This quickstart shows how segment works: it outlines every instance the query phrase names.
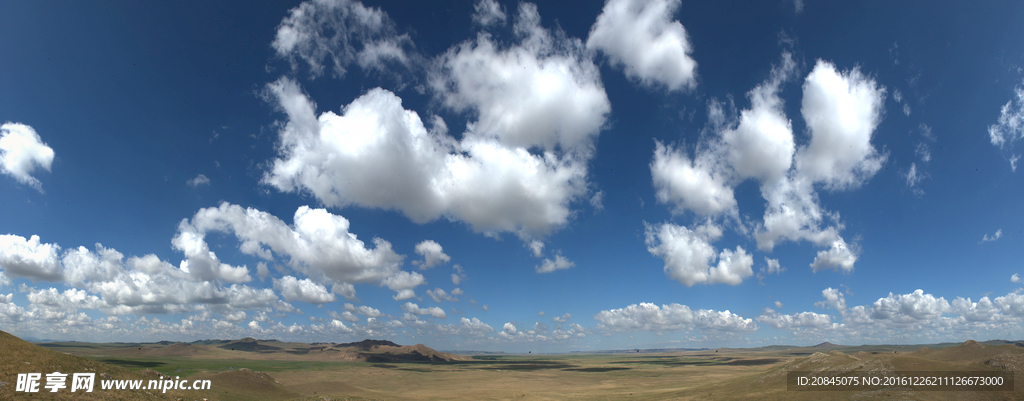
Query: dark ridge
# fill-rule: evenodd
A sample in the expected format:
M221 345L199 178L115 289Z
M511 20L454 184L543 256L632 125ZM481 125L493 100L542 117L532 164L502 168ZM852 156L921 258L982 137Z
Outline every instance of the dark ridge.
M247 337L242 339L217 346L218 348L230 350L245 351L265 351L280 350L280 347L265 344L251 337Z
M375 346L385 346L400 347L400 345L387 340L376 340L366 339L359 342L346 343L338 344L339 347L356 347L365 349L369 349Z

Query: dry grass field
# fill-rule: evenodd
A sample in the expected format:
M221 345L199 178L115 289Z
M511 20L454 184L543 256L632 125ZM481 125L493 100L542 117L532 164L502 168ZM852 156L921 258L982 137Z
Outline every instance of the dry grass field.
M36 370L36 366L58 367L62 371L105 371L113 377L147 377L159 374L211 380L211 391L178 391L165 394L140 391L97 391L91 399L334 400L708 400L754 399L771 400L873 399L949 400L1024 400L1024 347L1002 342L897 346L840 346L826 343L813 347L775 347L666 352L537 355L486 355L464 356L441 353L422 345L402 346L381 340L346 344L305 344L250 339L185 343L116 344L52 343L40 348L3 333L0 349L4 354L0 367L0 399L29 398L27 393L13 394L14 375ZM787 389L786 376L791 371L860 373L864 372L951 371L1015 372L1015 392L916 391L906 386L848 391L794 391ZM79 399L64 391L57 399ZM51 393L39 393L33 398L48 399Z

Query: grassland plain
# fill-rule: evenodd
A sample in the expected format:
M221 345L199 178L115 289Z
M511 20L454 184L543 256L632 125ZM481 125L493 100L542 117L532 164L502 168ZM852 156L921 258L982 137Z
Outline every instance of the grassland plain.
M535 355L456 355L438 352L422 345L402 346L382 340L343 344L303 344L246 338L233 341L167 342L140 344L49 343L44 346L87 358L78 358L22 342L18 346L37 350L18 358L55 357L77 358L74 369L104 369L124 375L168 375L211 380L212 390L201 395L212 400L497 400L518 399L541 400L722 400L741 399L786 400L862 399L963 400L1003 400L1024 399L1024 347L1000 341L903 346L844 346L826 343L811 347L772 346L763 348L615 353ZM1013 392L915 391L909 388L859 389L852 391L790 391L786 385L787 371L862 372L949 371L970 371L1015 372ZM152 394L124 392L110 395L122 397L93 399L195 399L200 393ZM0 386L0 399L9 394L10 385ZM34 363L55 363L44 359Z

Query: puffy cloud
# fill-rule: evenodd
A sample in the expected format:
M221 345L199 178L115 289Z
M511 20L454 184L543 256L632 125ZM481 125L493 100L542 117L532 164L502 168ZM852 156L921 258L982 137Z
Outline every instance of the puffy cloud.
M419 243L415 246L415 252L424 257L424 261L421 263L413 262L421 265L421 268L429 268L442 263L446 263L450 261L449 255L445 254L440 244L431 240L426 240Z
M425 278L417 272L411 272L401 271L382 280L382 284L393 290L409 290L425 283Z
M771 259L765 256L766 267L761 268L757 275L759 281L768 275L773 274L780 274L786 271L786 269L781 267L780 262L776 259ZM777 306L779 303L777 300L776 302Z
M783 111L783 102L778 94L782 84L795 73L796 65L789 52L783 54L782 64L773 67L770 78L747 93L752 108L741 111L738 122L735 127L725 127L720 134L728 162L739 179L754 178L767 182L773 182L784 176L791 168L795 147L791 123Z
M503 325L503 332L509 335L516 335L518 331L515 325L511 322L508 322Z
M820 251L812 264L815 271L828 267L837 267L847 272L852 271L857 255L839 234L842 227L837 215L821 210L814 188L815 183L823 183L829 190L841 190L859 187L879 170L887 157L878 153L869 142L880 120L885 88L878 88L873 80L864 76L857 69L841 73L830 63L819 60L805 80L801 112L811 133L810 143L800 148L795 155L795 168L776 180L763 182L761 193L767 202L762 223L755 234L760 249L770 251L781 240L807 240L819 246L831 246L828 250ZM826 218L833 220L834 225L822 227Z
M365 70L385 70L385 64L390 62L408 66L416 56L409 52L413 45L408 35L399 35L395 32L394 24L386 13L376 8L366 7L360 1L344 0L319 0L305 2L292 9L279 25L272 46L280 57L291 59L293 69L298 67L299 60L307 63L314 77L322 74L325 66L332 68L335 76L343 77L352 63L357 63Z
M543 254L543 250L545 245L542 241L536 240L532 240L528 245L532 252L534 256L540 258Z
M840 72L831 63L819 61L805 79L801 112L811 133L810 143L796 148L790 120L785 115L782 100L779 96L782 84L795 75L797 65L787 51L779 64L773 67L769 78L747 93L751 106L732 119L719 102L712 102L708 112L712 130L718 135L705 137L698 143L695 156L690 158L684 150L674 149L657 142L650 168L658 201L670 205L675 215L689 210L700 216L715 218L725 215L736 219L741 232L746 233L746 225L741 222L734 192L736 186L748 179L758 179L762 196L766 202L763 221L755 226L754 235L760 250L771 251L779 242L804 240L828 249L820 251L811 266L815 270L834 267L850 273L857 258L857 244L850 244L838 234L844 227L838 215L822 209L815 188L819 184L830 190L844 190L859 187L880 169L887 156L876 151L870 141L881 118L885 90L856 70ZM666 269L687 285L705 281L706 267L716 252L707 238L679 233L674 263L666 262ZM727 275L723 269L713 281L738 283L748 269L742 268L743 274ZM667 248L654 245L648 245L656 255L668 254ZM914 167L914 186L923 177Z
M459 324L447 324L437 326L438 331L444 334L456 336L482 337L491 332L495 332L493 328L475 317L471 319L464 317L462 317Z
M44 143L36 131L30 126L18 123L8 122L0 126L0 173L8 175L21 182L43 193L42 186L39 180L32 176L37 166L50 171L55 154L54 150Z
M1001 229L997 229L997 231L992 235L985 234L982 239L982 242L990 242L998 240L1002 235L1002 233Z
M1005 314L1011 317L1018 318L1024 317L1024 295L1019 292L1010 293L1005 296L997 297L994 302L1003 312Z
M757 330L758 326L752 319L744 318L729 311L718 311L701 309L694 313L694 325L700 329L721 332L752 332Z
M548 259L544 259L541 265L535 266L536 273L549 273L557 270L568 269L576 265L575 263L569 260L560 254L555 255L555 260Z
M205 175L201 174L199 174L199 175L192 179L186 182L191 186L196 187L200 185L208 185L210 184L210 180Z
M865 76L856 68L847 72L839 72L832 63L819 60L812 71L805 79L801 112L811 134L810 144L800 149L796 157L797 169L812 180L824 182L827 188L838 190L858 187L878 171L886 159L886 155L879 154L869 142L882 116L885 87L879 88L873 79Z
M697 328L713 331L726 332L756 331L757 326L752 319L745 319L728 311L700 310L694 312L687 306L674 303L660 306L650 303L632 304L624 308L601 311L593 317L599 322L598 327L607 331L618 332L651 331L655 332L674 331L687 331Z
M82 285L87 282L97 282L110 281L125 271L122 264L123 254L113 249L105 248L97 242L95 254L82 246L75 249L69 249L63 257L64 275L67 282L74 285ZM150 266L152 259L147 259L140 264L145 270L157 270ZM154 254L149 256L156 258Z
M197 279L210 281L215 280L221 280L237 283L251 281L251 277L246 266L232 266L221 262L215 253L211 251L204 239L205 233L199 231L185 219L179 225L178 233L172 240L173 247L185 254L187 258L180 263L181 270L189 273Z
M831 249L819 251L813 262L810 266L814 272L828 268L836 268L846 273L852 272L858 256L856 251L850 248L841 237L832 243Z
M175 241L184 243L191 242L207 248L203 238L208 231L232 233L241 241L239 248L244 253L271 260L274 253L288 257L290 266L309 275L313 279L324 279L336 283L354 283L377 282L383 284L389 279L389 288L399 285L403 288L417 277L422 281L422 275L398 271L403 256L393 253L390 242L377 238L373 240L375 248L367 248L366 244L349 231L349 221L343 217L329 213L324 209L314 209L304 206L297 209L291 227L273 215L253 208L244 208L224 202L219 207L202 209L190 220L182 220ZM186 256L192 257L189 251Z
M681 23L670 19L680 6L680 0L609 0L591 29L587 43L588 48L600 50L608 56L612 64L624 68L626 75L648 87L664 85L668 90L687 90L696 87L696 61L690 57L692 46Z
M741 284L742 280L753 275L752 267L753 263L753 259L751 255L747 254L742 247L737 246L735 252L728 249L723 249L720 254L717 266L709 269L709 283L723 283L731 285L736 285Z
M597 69L579 40L552 34L541 26L537 7L530 3L520 3L514 30L521 43L506 49L499 49L487 35L479 35L475 42L463 43L449 50L441 59L441 67L431 80L445 105L457 111L473 110L478 118L468 125L468 135L497 138L504 146L528 148L538 146L550 151L558 146L565 150L575 149L590 154L590 147L611 108Z
M378 318L384 315L379 311L379 310L368 306L362 305L357 307L350 303L346 303L345 306L346 311L363 315L369 318Z
M812 328L825 329L833 327L832 316L825 314L820 314L812 312L805 312L789 315L781 314L769 308L765 308L765 311L757 319L757 321L768 324L772 327L778 329L790 330L798 328Z
M561 316L557 316L552 318L552 322L553 321L560 324L567 322L571 317L572 319L572 315L568 313L566 313Z
M670 277L689 287L699 283L711 284L722 283L738 286L744 278L752 276L753 258L741 247L737 246L735 251L724 249L718 254L718 265L712 268L709 264L716 254L714 247L710 244L706 235L683 226L665 223L658 227L646 225L645 233L648 250L652 255L660 257L665 261L664 270Z
M826 300L819 302L815 305L822 307L828 306L842 313L846 311L847 307L844 295L837 289L829 287L822 291L822 295Z
M767 307L757 320L780 329L793 330L795 334L810 338L845 338L849 341L888 343L896 339L901 342L912 341L956 341L986 333L990 334L1002 332L1008 335L1019 332L1021 322L1024 317L1024 297L1017 292L994 298L984 297L975 302L968 298L957 297L952 303L920 289L906 294L889 294L870 304L848 307L842 293L835 288L828 288L821 292L825 300L814 305L836 310L842 318L842 323L835 323L830 315L811 312L803 312L791 315L782 315Z
M819 246L828 246L840 239L839 231L843 225L837 224L822 228L827 218L834 221L838 221L838 214L831 214L821 209L817 196L810 181L804 177L793 175L762 187L762 196L767 200L763 221L759 226L755 235L760 250L771 251L775 245L785 240L807 240Z
M983 297L977 302L972 302L970 298L965 299L958 296L952 303L950 311L963 317L969 322L987 322L995 320L1000 311L988 297Z
M440 288L436 288L433 290L427 290L426 292L428 296L432 298L436 302L440 302L444 301L455 302L459 300L455 297L447 294L446 291ZM451 292L454 295L459 295L463 292L457 288ZM459 294L456 294L457 291Z
M61 263L58 256L59 246L55 244L41 243L38 235L32 235L27 241L24 237L8 234L0 235L0 267L5 275L11 278L27 278L34 281L41 280L56 282L64 280Z
M703 153L695 160L690 160L683 149L676 149L663 145L660 141L656 141L656 149L650 167L658 202L673 205L673 213L680 214L687 209L701 215L715 215L734 211L737 205L732 188L727 185L728 175L722 168L715 156L709 153Z
M454 285L459 285L466 277L466 275L463 268L457 264L452 266L455 272L451 274L451 279Z
M1023 280L1022 279L1019 274L1015 273L1011 276L1011 277L1010 281L1014 283L1019 283Z
M507 18L503 9L497 1L493 0L478 0L474 5L474 13L472 16L473 21L478 24L485 27L505 23Z
M420 308L416 303L407 302L402 305L402 310L408 313L419 315L429 315L435 318L443 319L447 317L444 310L439 307Z
M398 301L415 298L416 296L415 291L411 289L401 289L396 291L396 295L392 296L394 300Z
M94 295L90 295L87 291L74 288L68 289L63 292L59 292L55 287L43 290L31 289L26 297L32 304L48 308L61 313L71 313L80 308L85 309L96 309L104 305L100 298Z
M327 290L325 286L314 282L307 278L301 280L289 275L273 281L274 288L278 290L286 301L290 301L297 300L314 304L321 304L335 301L335 296Z
M925 294L919 289L912 293L896 295L890 293L888 297L881 298L873 303L870 315L874 320L887 320L899 324L913 323L917 321L934 319L950 311L950 304L943 298L936 298L931 294Z
M349 205L398 210L417 223L431 222L442 216L467 222L476 232L514 232L522 236L542 236L566 223L570 215L568 203L586 192L584 163L560 158L551 152L533 156L526 149L505 147L495 139L469 135L459 143L443 132L427 132L416 113L403 109L399 98L385 89L373 89L347 106L341 116L326 111L317 120L311 103L292 80L282 79L269 86L290 118L281 133L280 157L262 180L282 191L309 191L328 206L341 207Z

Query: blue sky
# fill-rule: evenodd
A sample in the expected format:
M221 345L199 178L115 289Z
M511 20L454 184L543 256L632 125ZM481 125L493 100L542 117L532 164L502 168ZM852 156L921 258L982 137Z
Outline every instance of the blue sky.
M1023 172L1017 172L1024 132L1024 7L1008 2L981 7L916 3L762 2L757 5L671 1L549 2L465 1L438 3L333 1L136 4L7 3L0 6L0 203L0 328L21 336L90 341L147 341L245 337L344 342L376 337L452 350L563 351L633 348L887 343L1019 339L1024 315Z

